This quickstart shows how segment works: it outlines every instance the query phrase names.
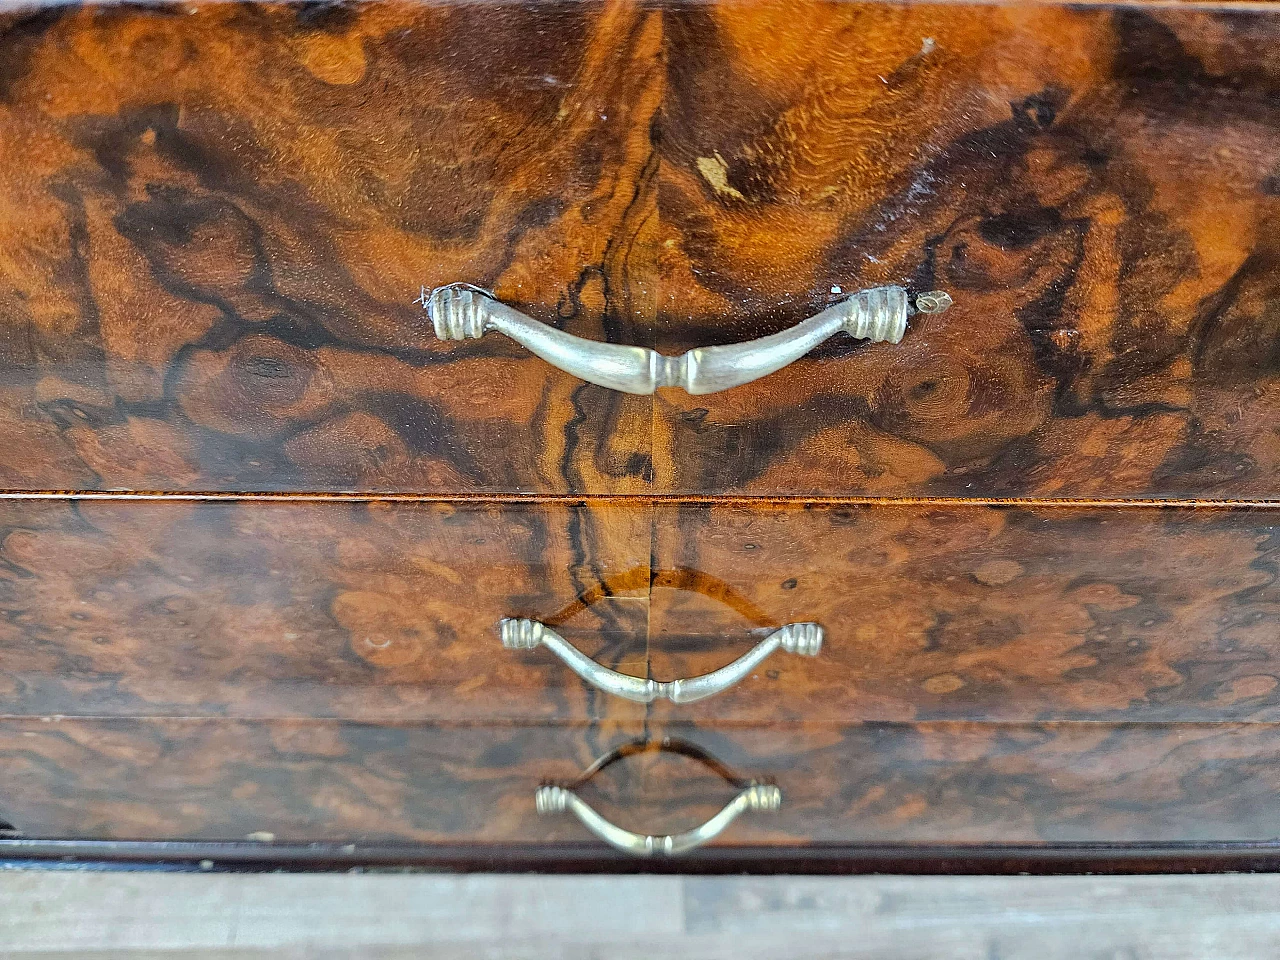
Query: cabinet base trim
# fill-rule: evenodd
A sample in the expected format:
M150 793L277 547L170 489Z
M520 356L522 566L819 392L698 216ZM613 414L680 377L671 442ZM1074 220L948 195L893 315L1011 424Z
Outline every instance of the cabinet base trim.
M498 873L509 872L571 873L766 874L1032 875L1280 872L1280 840L1212 843L1072 843L973 845L894 844L818 845L808 847L720 846L705 848L676 861L635 860L593 844L519 845L440 845L274 844L225 842L54 840L0 838L0 869L33 868L258 872L262 871L335 872L355 869Z

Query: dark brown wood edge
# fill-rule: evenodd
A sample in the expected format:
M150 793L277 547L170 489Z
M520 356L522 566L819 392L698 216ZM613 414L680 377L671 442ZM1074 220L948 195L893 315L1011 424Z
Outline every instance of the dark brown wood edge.
M951 5L982 6L1067 6L1087 8L1120 9L1169 9L1214 11L1231 10L1254 12L1280 10L1280 3L1275 0L929 0L934 4L941 6ZM27 0L12 5L16 10L39 9L60 5L46 0ZM669 6L697 6L702 0L670 0ZM179 5L187 0L156 0L154 5L159 7ZM887 4L894 0L881 0Z
M1058 5L1088 8L1121 9L1183 9L1217 11L1232 10L1256 12L1260 11L1267 12L1279 6L1274 0L930 0L938 5L957 4L961 3L988 6L1039 6ZM695 4L698 0L686 0Z
M1220 10L1261 11L1265 12L1280 9L1279 0L929 0L936 5L997 6L1067 6L1089 8L1120 9L1183 9L1216 11ZM18 10L39 9L60 5L46 0L28 0L11 5ZM155 7L177 6L187 0L156 0ZM702 0L672 0L671 6L697 6ZM881 0L889 4L894 0Z
M412 870L429 872L654 874L931 875L1040 875L1280 872L1280 841L1207 843L1060 843L993 845L822 845L806 847L715 846L675 859L641 860L616 854L598 844L491 846L316 844L296 845L226 842L47 840L17 838L0 840L0 868L155 869L236 872L294 871L309 872Z
M1280 509L1280 499L1113 498L963 497L913 497L696 495L682 494L609 495L553 494L464 494L434 495L407 493L341 493L290 491L264 492L215 491L106 491L0 490L0 500L210 501L463 504L577 504L640 503L790 505L968 507L1101 508L1267 510Z

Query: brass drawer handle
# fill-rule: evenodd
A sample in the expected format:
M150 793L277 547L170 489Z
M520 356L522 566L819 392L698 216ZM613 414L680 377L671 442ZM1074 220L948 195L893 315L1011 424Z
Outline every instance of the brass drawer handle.
M875 342L900 342L911 312L940 313L951 305L951 298L941 290L917 296L913 308L906 290L899 286L883 286L860 291L791 328L772 335L737 344L696 348L676 357L664 355L648 348L585 340L538 321L498 301L492 295L472 285L459 283L438 287L421 298L440 340L478 339L491 330L505 334L551 364L586 381L630 394L653 394L658 387L681 387L692 394L709 394L747 383L787 366L839 332Z
M663 697L679 704L693 702L726 690L743 679L776 649L807 656L814 656L820 651L824 635L823 627L816 623L792 623L780 627L745 654L724 667L702 676L665 682L622 674L595 662L542 623L531 619L506 618L500 622L500 637L506 649L531 649L541 645L547 647L580 677L600 690L632 701L648 703Z
M641 857L678 855L694 849L717 837L742 813L748 811L777 812L781 803L781 793L777 785L756 783L740 791L724 808L703 824L691 830L673 835L643 835L621 828L604 818L572 790L553 785L542 786L537 791L535 800L538 813L544 815L570 811L597 837L620 851Z

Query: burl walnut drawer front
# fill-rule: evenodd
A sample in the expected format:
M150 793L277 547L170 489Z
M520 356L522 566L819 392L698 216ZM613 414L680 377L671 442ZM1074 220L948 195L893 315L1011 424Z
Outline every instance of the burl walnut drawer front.
M0 486L9 489L693 494L1271 498L1277 496L1276 249L1280 163L1280 20L1268 6L1215 12L1162 5L1087 7L966 4L589 2L522 5L419 2L23 6L0 15L0 448ZM465 283L579 341L654 348L668 355L782 332L864 288L900 287L902 342L865 343L838 332L807 356L760 380L702 397L665 389L654 399L587 384L495 331L478 340L441 340L419 302L434 286ZM955 301L947 312L905 314L935 289Z
M502 649L497 623L504 617L538 613L587 654L613 670L645 675L650 532L645 510L564 504L479 505L222 501L0 501L0 715L286 717L493 723L539 718L571 723L640 714L636 704L604 697L550 660L521 661Z
M1277 512L1257 509L968 507L624 501L476 504L219 500L10 500L0 500L0 715L282 717L486 723L531 720L573 724L630 718L759 724L924 720L1211 720L1280 718L1280 597L1276 592Z
M674 505L656 526L649 626L649 670L660 678L698 675L730 661L777 624L806 619L826 626L826 641L817 657L774 657L730 693L685 708L659 701L655 717L772 725L813 721L966 719L979 721L1280 719L1280 591L1275 580L1280 548L1280 511L1252 509L1121 508L721 503Z
M35 838L242 840L309 843L397 842L476 845L476 859L484 859L486 845L584 844L594 838L574 817L535 800L547 781L558 781L626 838L678 836L713 822L752 779L781 796L775 809L746 809L711 842L781 847L888 842L997 844L1045 841L1263 841L1277 836L1280 741L1272 724L871 724L770 731L664 727L665 749L633 754L580 781L594 759L631 743L637 730L584 734L564 727L447 728L326 722L124 719L0 720L0 818L18 835Z

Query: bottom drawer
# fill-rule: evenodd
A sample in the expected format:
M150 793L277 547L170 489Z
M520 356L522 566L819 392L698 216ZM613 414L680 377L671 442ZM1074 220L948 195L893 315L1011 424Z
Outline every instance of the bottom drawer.
M1280 835L1280 739L1273 724L939 723L826 726L776 730L671 726L647 742L654 748L626 754L578 784L596 757L635 741L638 728L440 727L323 721L144 719L0 720L0 815L23 838L269 840L292 842L530 845L579 843L593 839L581 822L564 813L538 811L534 793L546 780L567 784L605 819L638 834L674 834L707 822L753 778L776 783L783 799L777 811L748 810L710 841L716 844L786 847L815 844L930 843L1253 841Z

